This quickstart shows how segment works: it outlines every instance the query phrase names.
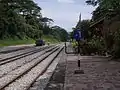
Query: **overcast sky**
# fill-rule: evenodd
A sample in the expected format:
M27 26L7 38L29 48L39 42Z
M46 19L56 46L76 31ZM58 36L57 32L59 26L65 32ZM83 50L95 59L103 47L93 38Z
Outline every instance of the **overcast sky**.
M42 15L46 17L50 18L54 20L54 23L52 24L57 25L64 28L68 31L71 31L72 30L72 26L73 28L77 23L78 22L80 13L81 13L82 17L82 19L90 19L92 15L91 12L92 14L92 12L95 8L86 4L85 1L86 0L34 0L42 9Z

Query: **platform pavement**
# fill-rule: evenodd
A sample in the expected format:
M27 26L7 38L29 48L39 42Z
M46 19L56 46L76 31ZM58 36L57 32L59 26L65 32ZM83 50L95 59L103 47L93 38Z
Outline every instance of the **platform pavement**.
M77 70L78 70L77 63L78 58L77 55L67 55L67 61L65 77L64 90L120 90L120 62L110 61L105 57L97 56L82 56L80 57L81 63L81 69L84 70L84 74L74 74L74 71Z

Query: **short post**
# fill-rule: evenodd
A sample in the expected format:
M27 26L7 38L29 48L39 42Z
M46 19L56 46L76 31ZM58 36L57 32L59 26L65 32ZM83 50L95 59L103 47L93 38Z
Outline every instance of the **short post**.
M66 43L65 41L65 53L67 53L66 47L67 49Z
M78 66L80 70L80 60L78 60Z
M80 42L78 40L78 65L80 71Z

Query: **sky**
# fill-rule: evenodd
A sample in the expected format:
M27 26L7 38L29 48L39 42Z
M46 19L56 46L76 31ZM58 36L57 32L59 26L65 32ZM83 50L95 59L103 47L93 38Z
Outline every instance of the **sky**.
M42 8L42 12L41 10L43 17L47 17L52 19L54 20L53 25L57 25L65 29L69 32L73 30L71 29L76 26L77 22L78 22L80 13L81 13L81 17L82 21L84 19L90 19L92 15L92 13L91 15L92 11L96 8L95 7L88 5L85 3L85 0L34 0L38 5L39 6Z

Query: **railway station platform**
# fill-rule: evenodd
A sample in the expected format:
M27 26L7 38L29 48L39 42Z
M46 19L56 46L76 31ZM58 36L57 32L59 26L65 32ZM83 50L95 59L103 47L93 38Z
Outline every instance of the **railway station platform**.
M111 59L105 56L80 56L79 61L80 59L80 70L83 70L84 73L80 73L76 74L75 71L78 70L79 70L78 65L78 55L72 54L66 54L64 51L62 58L59 62L57 66L51 79L50 79L49 83L45 89L46 90L120 90L120 62L118 62L114 60L109 60ZM68 47L68 51L72 51L72 49Z
M67 55L66 64L65 78L64 85L64 90L120 90L120 63L118 62L113 61L109 61L107 57L101 56L82 56L80 57L81 65L81 70L85 71L84 72L84 75L83 73L79 74L75 74L75 71L80 69L77 67L77 63L78 57L77 55Z

